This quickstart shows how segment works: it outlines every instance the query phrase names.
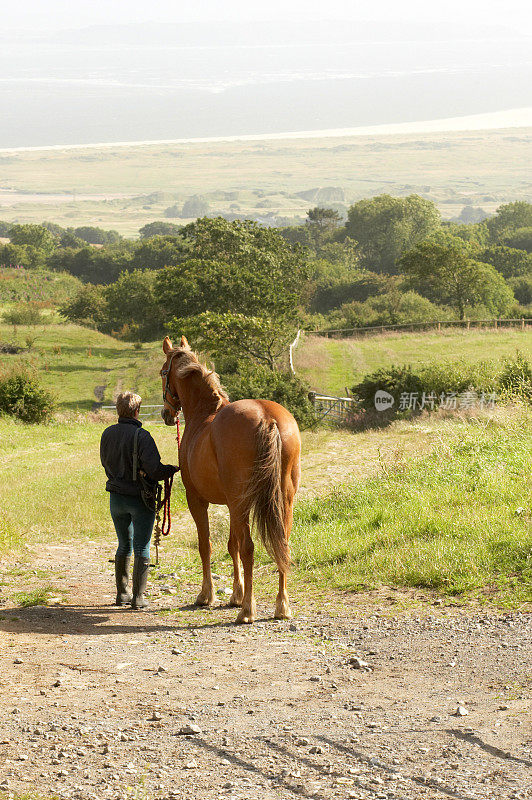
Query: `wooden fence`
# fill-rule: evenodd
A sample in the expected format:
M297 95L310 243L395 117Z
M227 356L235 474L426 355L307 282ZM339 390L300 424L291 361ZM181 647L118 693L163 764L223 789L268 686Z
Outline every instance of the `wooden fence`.
M459 328L467 330L474 328L499 329L516 327L524 330L532 325L532 320L520 318L515 319L467 320L457 320L407 323L402 324L370 326L355 328L320 330L310 330L305 333L328 338L348 338L388 332L406 332L436 330L440 331L445 328Z
M318 415L319 420L341 421L351 416L360 406L359 400L349 397L342 397L325 395L311 392L309 398L313 405Z

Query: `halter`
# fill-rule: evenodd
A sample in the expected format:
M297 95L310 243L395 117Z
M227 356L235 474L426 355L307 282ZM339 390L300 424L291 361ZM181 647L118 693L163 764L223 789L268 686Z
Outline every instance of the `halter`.
M171 390L169 381L173 358L178 354L175 351L170 357L167 369L162 369L161 374L165 379L165 384L163 394L163 405L167 404L173 407L174 410L178 415L181 404L180 403L179 396ZM167 397L168 393L174 402L172 403L168 401Z

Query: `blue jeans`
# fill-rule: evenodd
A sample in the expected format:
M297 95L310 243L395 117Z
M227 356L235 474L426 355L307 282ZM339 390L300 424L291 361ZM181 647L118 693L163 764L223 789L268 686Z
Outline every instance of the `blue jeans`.
M148 510L141 497L127 495L110 492L110 510L118 539L118 547L115 556L130 556L132 551L138 557L150 558L150 542L155 519L155 512Z

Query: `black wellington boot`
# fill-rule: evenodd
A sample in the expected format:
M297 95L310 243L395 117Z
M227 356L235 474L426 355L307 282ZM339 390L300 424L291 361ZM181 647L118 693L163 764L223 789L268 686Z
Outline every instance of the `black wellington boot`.
M128 556L115 556L115 571L116 587L117 591L115 605L120 606L131 604L132 596L128 592L130 557Z
M146 589L148 577L150 560L146 558L135 555L134 560L132 584L133 582L133 597L131 603L133 609L141 611L146 609L150 606L144 596Z

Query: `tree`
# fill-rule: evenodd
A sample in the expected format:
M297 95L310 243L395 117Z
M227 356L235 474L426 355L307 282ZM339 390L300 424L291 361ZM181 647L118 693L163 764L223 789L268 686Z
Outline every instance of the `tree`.
M532 273L532 255L523 250L512 248L505 246L493 246L483 250L479 258L483 262L490 264L507 279L510 278Z
M510 203L501 205L497 210L495 216L490 218L486 223L490 233L491 240L496 243L521 228L532 227L532 204L524 201L517 201Z
M393 273L397 272L397 263L401 256L440 227L441 223L439 211L433 203L416 195L400 198L384 194L370 199L361 200L350 207L345 230L347 235L357 241L361 252L362 264L373 271Z
M239 362L251 362L275 372L281 358L286 356L289 345L297 333L297 325L282 317L251 316L231 312L223 313L206 311L196 316L172 320L168 328L175 339L183 333L202 350L210 353L214 358L233 359Z
M190 242L180 236L160 235L153 235L135 244L131 267L138 269L160 269L166 266L173 266L182 262L190 251Z
M503 240L504 244L510 247L521 250L525 250L529 253L532 253L532 226L517 229L511 233L504 235Z
M141 240L155 236L176 236L180 233L181 226L177 224L163 221L155 221L145 225L139 229L139 233Z
M80 287L73 297L60 306L59 311L65 318L72 322L85 325L99 329L104 329L107 318L107 304L103 287L87 284Z
M147 270L136 270L122 273L115 282L105 287L104 294L106 301L106 326L108 330L117 332L124 338L132 340L153 338L163 332L161 319L154 292L155 272Z
M203 296L203 310L233 311L246 314L275 316L287 312L296 315L299 308L307 299L310 289L307 260L304 252L299 248L292 249L275 229L265 228L247 220L237 220L230 222L219 217L214 219L203 218L182 228L182 235L190 241L192 260L173 274L181 279L186 272L188 278L197 283L197 288ZM166 292L170 288L171 278L161 275L160 280ZM174 293L174 314L180 303L180 297Z
M105 230L101 228L92 226L82 226L74 229L75 236L90 244L99 244L104 245L113 244L117 244L123 239L118 232L114 230Z
M30 245L17 245L10 243L5 245L0 245L0 266L7 267L15 266L33 269L43 268L46 263L46 254L42 250Z
M208 212L210 207L208 202L200 196L196 195L186 200L182 208L180 216L184 218L197 218L205 216Z
M55 249L57 242L56 238L48 229L41 225L27 224L16 224L11 227L8 234L12 244L24 246L25 245L32 247L40 251L46 256L51 254Z
M501 275L490 265L482 263L475 259L476 253L474 249L455 237L441 238L437 240L428 240L420 243L401 259L401 265L409 278L408 283L412 288L438 304L451 305L457 312L460 319L464 319L467 309L476 304L483 304L491 313L502 314L509 308L513 299L511 291Z

